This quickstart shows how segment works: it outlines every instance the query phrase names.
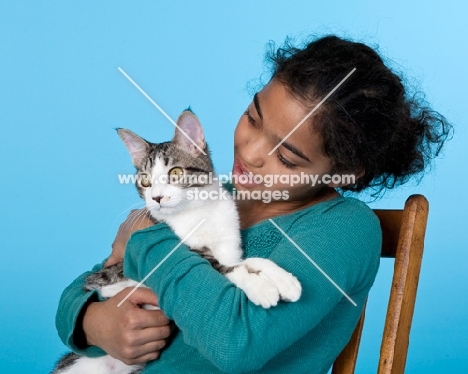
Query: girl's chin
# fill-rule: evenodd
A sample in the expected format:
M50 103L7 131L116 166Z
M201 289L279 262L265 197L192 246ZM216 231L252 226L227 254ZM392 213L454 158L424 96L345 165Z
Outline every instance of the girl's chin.
M262 186L260 183L256 183L253 179L253 175L244 174L241 169L235 166L232 173L232 184L237 188L239 187L251 189L254 188L258 189Z
M241 188L248 189L259 190L261 189L261 185L254 182L252 181L238 180L232 183L236 188L240 189Z

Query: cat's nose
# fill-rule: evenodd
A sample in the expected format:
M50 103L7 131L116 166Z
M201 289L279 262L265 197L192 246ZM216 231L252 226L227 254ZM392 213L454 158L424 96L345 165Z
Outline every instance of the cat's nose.
M161 200L163 196L156 196L152 198L152 199L158 203L160 203L160 199Z

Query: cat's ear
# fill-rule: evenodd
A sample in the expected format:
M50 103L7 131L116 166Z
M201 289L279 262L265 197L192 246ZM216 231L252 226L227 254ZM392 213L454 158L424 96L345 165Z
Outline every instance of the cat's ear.
M190 110L186 110L178 117L177 124L173 141L178 147L195 156L200 155L206 146L204 138L204 133L201 125L197 117Z
M135 134L129 130L119 128L117 131L118 134L125 144L130 153L134 167L140 168L143 161L148 155L149 145L144 139Z

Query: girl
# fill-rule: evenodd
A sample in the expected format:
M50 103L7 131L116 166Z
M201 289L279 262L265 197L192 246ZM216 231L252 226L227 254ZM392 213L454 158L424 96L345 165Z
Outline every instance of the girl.
M145 283L153 290L139 289L119 308L115 307L129 293L129 289L102 303L92 295L83 292L81 286L88 273L83 274L64 291L57 314L57 328L62 339L71 349L90 356L103 355L103 350L129 364L148 362L144 373L214 373L229 372L282 373L326 373L351 336L377 272L380 257L381 233L378 219L364 203L337 192L370 190L377 193L405 182L411 177L423 171L431 159L438 154L452 129L443 117L423 106L407 94L400 78L387 68L377 53L366 45L329 36L314 41L300 49L286 45L269 56L273 64L272 79L255 96L238 123L234 136L234 177L251 174L263 177L277 175L292 177L306 174L316 177L316 182L285 185L277 181L266 185L236 177L232 186L238 191L287 191L287 200L237 200L245 257L267 257L296 276L301 281L303 292L300 300L294 303L279 303L276 307L264 309L249 302L244 293L217 272L202 258L183 246L179 247ZM180 241L166 225L141 222L136 233L127 241L134 228L131 216L121 227L106 265L124 259L126 275L139 281L154 268ZM292 245L289 238L308 254L343 291L339 290ZM143 303L159 305L163 311L145 311L137 306ZM336 89L321 105L316 105ZM175 333L170 320L179 328ZM353 180L340 177L352 175Z

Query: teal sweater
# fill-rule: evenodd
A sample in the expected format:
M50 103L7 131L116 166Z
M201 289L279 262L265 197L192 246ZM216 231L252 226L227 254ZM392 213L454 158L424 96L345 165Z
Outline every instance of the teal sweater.
M378 219L366 205L354 199L340 196L297 212L274 218L275 223L332 278L357 305L353 305L284 235L267 220L241 232L245 257L263 257L268 258L295 275L302 284L303 292L300 300L294 303L281 302L275 307L264 309L251 303L244 293L211 267L208 262L182 245L144 282L158 295L160 305L164 312L179 328L171 344L164 350L159 359L148 364L143 373L239 373L243 372L264 373L327 373L336 357L350 338L378 269L381 244L381 232ZM159 224L133 234L127 246L125 261L125 275L136 280L142 280L181 241L166 224ZM104 354L98 347L90 347L81 351L74 343L75 326L82 308L89 300L96 299L96 294L83 292L82 284L89 273L85 273L65 290L60 301L56 322L61 339L73 350L89 356Z

